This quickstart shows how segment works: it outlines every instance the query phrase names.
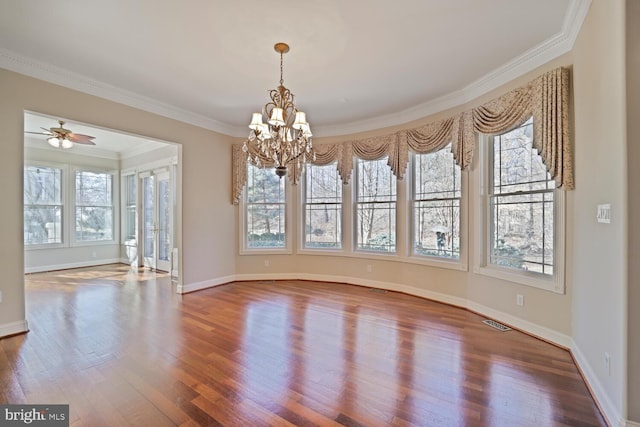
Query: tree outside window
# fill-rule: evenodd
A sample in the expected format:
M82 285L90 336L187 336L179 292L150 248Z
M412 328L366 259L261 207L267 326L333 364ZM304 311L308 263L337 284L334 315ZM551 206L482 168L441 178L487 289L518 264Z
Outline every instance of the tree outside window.
M419 255L458 259L460 255L460 214L461 180L460 166L456 165L449 146L436 152L425 154L415 154L413 160L413 253Z
M494 137L492 145L492 162L489 193L490 225L490 247L489 260L492 265L550 275L554 274L554 195L555 183L547 171L537 150L533 148L532 127L532 119L521 126L507 133Z
M281 179L274 173L273 169L262 169L248 164L247 170L246 205L246 248L284 248L286 244L285 223L286 198L285 193L285 179Z
M370 161L358 159L356 168L357 180L356 216L357 220L356 229L357 249L369 251L392 253L396 252L396 179L389 168L386 158L384 159Z
M113 175L109 173L82 171L76 171L75 178L75 240L79 242L96 241L108 241L113 240L113 229L114 225L113 218Z
M306 164L305 179L304 222L305 226L304 235L304 247L308 249L339 249L342 245L342 229L341 225L342 207L342 183L335 164L321 166Z
M24 174L24 245L49 244L58 244L62 243L63 202L62 197L62 169L53 167L25 166Z

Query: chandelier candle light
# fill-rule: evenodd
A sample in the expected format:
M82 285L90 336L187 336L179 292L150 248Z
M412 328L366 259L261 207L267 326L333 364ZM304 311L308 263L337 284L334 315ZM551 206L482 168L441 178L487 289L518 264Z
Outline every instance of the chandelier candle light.
M294 94L283 85L283 55L289 51L289 46L285 43L275 43L274 48L280 55L280 85L275 89L269 91L270 102L265 104L261 113L254 113L249 127L251 131L248 138L244 143L242 149L247 155L248 162L258 167L266 166L260 158L266 159L268 163L274 162L276 176L282 177L286 175L288 165L295 164L299 168L308 161L315 160L311 137L312 133L304 112L297 110L294 100ZM267 123L263 123L263 114L267 119Z

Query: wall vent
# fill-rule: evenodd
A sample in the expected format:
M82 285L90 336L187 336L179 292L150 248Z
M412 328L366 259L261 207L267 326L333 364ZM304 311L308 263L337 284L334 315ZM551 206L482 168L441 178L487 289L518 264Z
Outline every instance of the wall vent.
M512 329L504 325L493 320L488 319L483 321L483 323L496 329L502 331L508 331Z

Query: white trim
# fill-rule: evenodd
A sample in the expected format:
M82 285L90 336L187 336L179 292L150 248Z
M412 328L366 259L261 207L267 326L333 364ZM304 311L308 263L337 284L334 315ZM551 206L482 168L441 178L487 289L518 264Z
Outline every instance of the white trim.
M621 416L621 414L609 397L590 364L585 356L580 349L575 341L571 339L570 349L577 364L595 399L604 413L603 415L612 427L616 425L624 427L626 422ZM626 425L634 426L627 421ZM618 420L617 424L614 420Z
M187 110L117 87L92 79L69 70L54 66L16 53L4 48L0 48L0 67L12 71L105 99L194 125L200 127L229 135L240 136L246 136L245 126L233 126Z
M640 423L628 420L621 419L620 422L620 427L640 427Z
M343 135L403 124L464 104L570 51L573 47L592 0L571 0L566 11L562 28L557 34L459 90L399 112L358 121L343 125L323 126L315 128L314 132L318 137ZM246 127L233 125L215 120L201 114L183 109L148 97L91 79L77 73L20 55L0 47L0 67L29 76L147 111L231 136L238 137L246 137Z
M226 276L204 281L187 284L186 285L182 284L177 285L176 289L176 293L183 294L196 291L210 288L225 284L237 280L232 274L231 276Z
M77 268L88 267L102 265L121 263L124 261L120 258L114 258L112 259L93 260L87 261L75 262L63 264L43 265L32 267L25 267L25 274L44 272ZM130 264L130 261L125 261L124 264Z
M29 331L28 324L27 320L21 320L0 325L0 338L12 335L18 334Z

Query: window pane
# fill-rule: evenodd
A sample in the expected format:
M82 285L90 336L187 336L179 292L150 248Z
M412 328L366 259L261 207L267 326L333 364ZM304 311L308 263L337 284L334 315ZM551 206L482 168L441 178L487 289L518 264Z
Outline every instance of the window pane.
M62 209L60 206L40 207L29 206L25 205L24 212L24 245L40 244L62 243Z
M510 193L518 191L529 191L549 189L555 187L554 182L547 171L537 150L533 148L532 129L532 119L522 126L503 135L494 137L494 177L493 182L495 194L504 193Z
M323 166L316 166L307 164L305 174L305 248L341 248L341 226L342 204L342 184L335 164Z
M131 246L137 245L137 198L136 175L128 175L124 177L124 186L125 202L124 230L124 244Z
M92 241L113 240L112 229L112 225L113 221L112 208L98 207L76 207L76 241Z
M460 213L461 179L460 167L456 165L449 145L441 150L433 153L414 155L413 170L413 252L418 255L452 258L460 258Z
M246 248L284 248L286 244L285 233L285 179L281 179L275 174L274 169L261 169L248 164L247 176L246 225Z
M62 243L62 170L54 167L24 166L24 190L23 194L24 204L23 224L25 245L46 244L57 244Z
M460 216L460 199L452 199L451 200L433 201L416 201L414 207L414 228L415 232L414 239L414 251L419 255L447 257L450 258L459 258L460 248L460 232L459 228Z
M61 190L62 178L62 170L57 168L29 166L24 167L24 205L62 205L62 194Z
M85 206L111 206L112 202L112 175L107 173L97 173L82 171L76 172L76 205Z
M532 121L530 120L522 126L506 134L494 138L493 149L493 174L491 194L489 198L492 221L491 226L490 263L504 267L549 275L553 275L554 249L554 183L533 146L532 135Z
M396 179L391 172L386 159L371 161L359 160L357 162L357 233L357 249L385 252L395 252L396 202Z

